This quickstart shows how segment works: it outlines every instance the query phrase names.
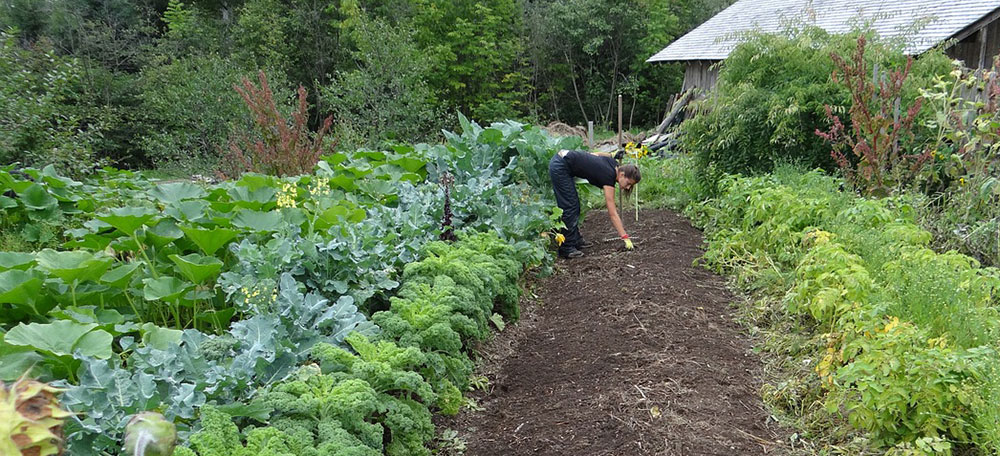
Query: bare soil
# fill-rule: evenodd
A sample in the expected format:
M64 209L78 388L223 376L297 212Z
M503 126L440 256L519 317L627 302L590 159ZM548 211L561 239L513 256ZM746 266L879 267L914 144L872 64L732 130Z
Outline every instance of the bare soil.
M615 235L605 212L591 211L581 231L594 244L581 259L558 260L556 274L535 282L527 294L521 320L478 349L481 358L478 374L490 379L486 390L473 396L482 410L464 411L456 418L440 420L440 426L456 429L467 445L466 455L742 455L781 454L785 434L769 417L758 395L761 364L732 315L732 298L723 279L692 263L702 254L702 234L673 212L644 210L638 223L627 210L623 216L637 249L627 253Z

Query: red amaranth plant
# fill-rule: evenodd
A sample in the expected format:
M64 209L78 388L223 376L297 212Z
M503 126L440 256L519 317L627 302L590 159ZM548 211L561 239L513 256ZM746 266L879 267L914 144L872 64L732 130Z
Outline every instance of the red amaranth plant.
M908 58L905 67L900 70L890 70L881 75L869 69L865 61L866 38L862 35L858 40L857 50L849 62L836 53L830 53L837 68L832 75L835 82L843 84L851 93L852 104L849 110L851 129L850 133L829 105L825 106L826 113L833 125L828 133L817 129L815 133L834 145L831 154L849 182L857 189L871 195L887 195L892 189L910 182L920 171L931 155L929 150L915 154L910 152L915 140L913 132L914 121L922 106L922 98L917 97L904 112L902 105L902 91L913 62L912 58Z
M244 172L254 172L282 176L289 176L310 173L325 150L323 141L332 124L332 116L327 117L315 134L308 127L308 107L306 89L300 85L298 89L298 105L290 120L286 119L277 108L272 90L269 86L264 71L258 73L260 87L255 86L249 79L243 78L240 85L233 85L246 104L253 118L256 129L256 135L242 134L230 139L224 165L224 176L234 177Z

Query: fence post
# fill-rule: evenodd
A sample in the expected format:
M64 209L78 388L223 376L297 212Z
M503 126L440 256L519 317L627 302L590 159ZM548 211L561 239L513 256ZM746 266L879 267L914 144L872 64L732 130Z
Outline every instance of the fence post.
M620 93L618 96L618 128L619 132L618 137L618 149L621 150L623 146L622 118L622 96Z

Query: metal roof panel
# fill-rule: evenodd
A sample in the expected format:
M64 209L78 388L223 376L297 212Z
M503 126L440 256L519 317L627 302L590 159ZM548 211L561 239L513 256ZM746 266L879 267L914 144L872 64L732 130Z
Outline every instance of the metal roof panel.
M906 53L915 55L926 51L941 42L952 37L967 27L1000 7L1000 0L771 0L739 0L695 29L676 40L646 61L653 62L700 60L724 60L740 41L739 34L752 31L779 32L789 23L799 22L818 26L832 33L847 33L856 25L870 21L880 36L906 38Z

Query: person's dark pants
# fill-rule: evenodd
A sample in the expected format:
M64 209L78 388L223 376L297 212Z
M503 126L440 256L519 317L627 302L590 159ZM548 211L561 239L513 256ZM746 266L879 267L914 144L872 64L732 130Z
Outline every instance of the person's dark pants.
M580 203L574 178L571 173L569 167L564 158L557 154L552 157L549 166L549 173L558 207L563 210L562 219L566 227L559 231L565 236L565 240L559 248L559 254L564 256L581 245L582 239L578 226L580 211Z

